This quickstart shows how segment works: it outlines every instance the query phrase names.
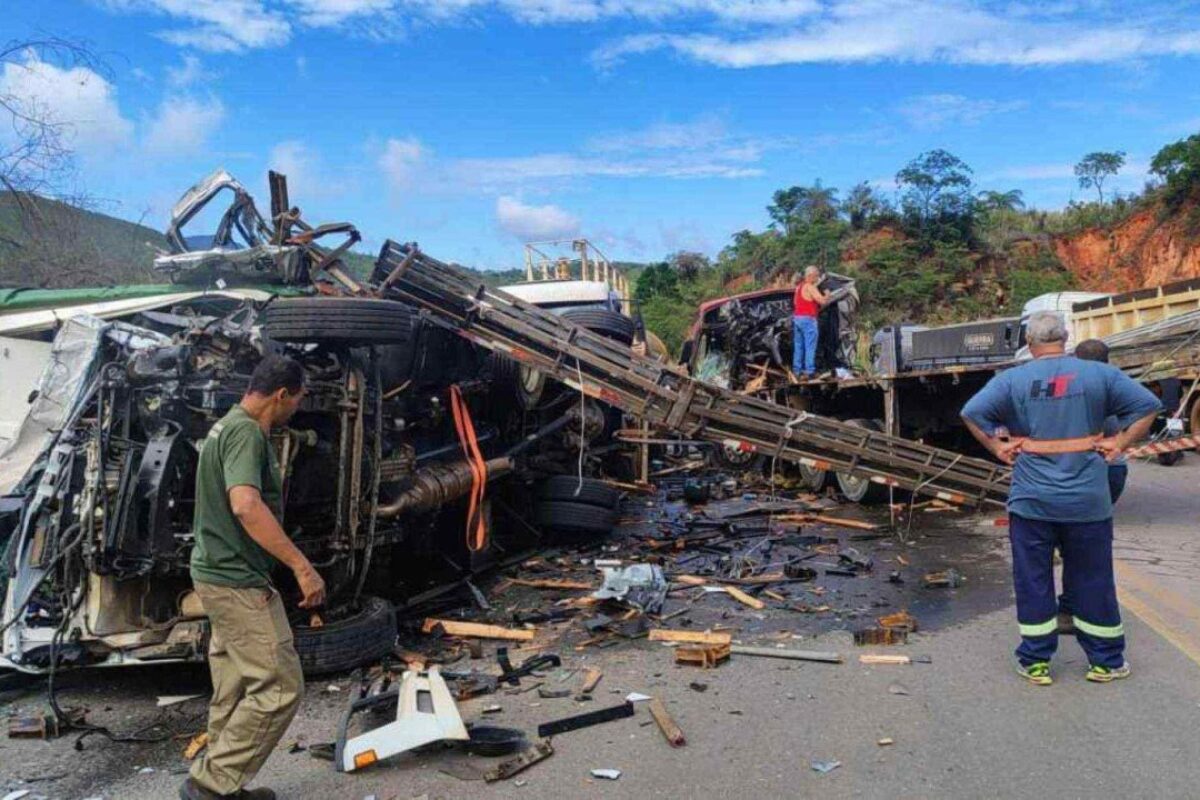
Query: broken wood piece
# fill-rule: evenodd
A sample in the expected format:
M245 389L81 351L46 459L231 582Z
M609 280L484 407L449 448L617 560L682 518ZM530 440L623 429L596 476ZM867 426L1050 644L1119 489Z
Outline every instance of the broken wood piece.
M732 644L732 632L708 632L662 629L654 629L649 632L649 641L678 642L709 645Z
M788 598L778 593L771 590L764 590L763 594L770 598L779 602L787 602Z
M874 531L879 529L878 525L861 521L822 514L785 514L775 516L774 520L788 522L812 523L817 522L828 525L868 531Z
M649 484L633 483L618 481L605 478L602 482L615 488L642 493L655 494L657 491L656 487Z
M761 610L765 608L766 604L762 601L733 586L724 586L724 591L739 602L756 610Z
M688 586L702 586L708 584L708 579L702 577L690 575L679 575L672 578L672 581Z
M201 751L207 746L209 739L207 732L203 732L191 738L184 750L183 756L186 760L190 761L194 760Z
M582 684L578 693L582 695L590 694L596 687L603 675L602 671L598 669L589 667L585 671Z
M648 709L669 744L673 747L683 747L686 743L686 739L682 730L670 715L661 699L656 697L649 700Z
M868 654L863 654L859 656L859 662L863 664L892 665L907 665L911 664L911 658L906 655Z
M811 651L736 645L731 648L733 653L741 655L767 657L827 663L842 663L843 659L841 655L833 652Z
M880 626L887 629L899 629L910 633L918 631L918 623L915 617L904 610L891 614L882 616L877 618L877 621Z
M596 588L593 584L587 582L573 581L562 579L522 579L512 578L507 581L512 585L543 589L570 590L585 590L590 591Z
M485 638L521 641L528 641L533 639L535 635L535 630L512 629L499 626L432 618L427 618L422 625L422 632L427 634L433 632L439 627L447 634L453 636Z

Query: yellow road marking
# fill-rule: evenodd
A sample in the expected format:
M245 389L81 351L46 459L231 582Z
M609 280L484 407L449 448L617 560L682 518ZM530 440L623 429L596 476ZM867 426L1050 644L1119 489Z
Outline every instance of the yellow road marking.
M1196 606L1180 595L1158 584L1140 570L1124 562L1116 561L1114 567L1118 580L1118 598L1122 606L1132 612L1167 641L1200 667L1200 618ZM1180 625L1180 616L1189 624Z

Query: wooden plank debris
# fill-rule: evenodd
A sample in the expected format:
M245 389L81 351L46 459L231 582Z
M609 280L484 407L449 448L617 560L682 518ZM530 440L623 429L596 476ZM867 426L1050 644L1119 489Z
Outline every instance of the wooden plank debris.
M787 522L812 523L820 523L833 526L837 526L868 531L874 531L879 529L879 525L852 519L838 517L822 514L786 514L775 516L775 520Z
M706 669L718 666L729 659L731 652L731 645L726 644L722 645L686 645L675 648L675 659L677 664L688 664L697 665Z
M907 665L911 664L911 658L906 655L868 654L863 654L859 656L859 662L863 664L878 665Z
M724 591L739 602L756 610L763 610L766 606L765 602L751 596L740 589L732 586L724 586Z
M194 760L201 751L206 748L209 740L207 732L202 732L192 738L184 749L183 756L186 760L190 761Z
M440 627L446 634L454 636L523 641L529 641L534 639L535 631L530 629L512 629L499 626L433 618L427 618L422 625L422 632L428 634Z
M650 630L649 641L678 642L696 644L714 645L731 644L732 640L732 633L727 631L709 632L662 629Z
M842 663L843 657L836 652L806 651L789 649L734 645L730 648L734 654L828 663Z
M590 591L596 588L593 584L587 582L573 581L562 579L522 579L512 578L507 581L512 585L540 589L563 590L585 590Z
M649 701L648 709L669 744L673 747L683 747L686 743L686 739L682 730L670 715L661 699L656 697Z
M590 667L586 669L579 692L580 695L586 695L592 693L600 681L603 675L602 671L598 669Z

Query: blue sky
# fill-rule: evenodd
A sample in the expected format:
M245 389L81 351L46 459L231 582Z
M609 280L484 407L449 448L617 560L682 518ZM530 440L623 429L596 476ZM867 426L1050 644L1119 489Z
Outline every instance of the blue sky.
M1200 5L1192 2L968 2L961 0L103 0L8 1L5 12L6 39L53 35L86 40L107 66L99 72L29 59L0 73L0 93L35 97L71 126L72 143L79 153L78 187L104 201L112 213L162 228L170 205L191 183L221 165L240 178L266 204L265 171L272 166L290 175L293 200L311 221L353 220L372 248L386 237L415 241L440 258L486 267L517 266L525 239L586 234L612 258L648 261L685 247L715 254L740 228L762 229L773 189L816 180L844 189L865 179L890 192L895 171L923 150L944 146L973 166L980 189L1021 189L1030 205L1052 209L1080 196L1071 165L1092 149L1124 149L1130 161L1115 188L1140 188L1149 159L1163 143L1200 131Z

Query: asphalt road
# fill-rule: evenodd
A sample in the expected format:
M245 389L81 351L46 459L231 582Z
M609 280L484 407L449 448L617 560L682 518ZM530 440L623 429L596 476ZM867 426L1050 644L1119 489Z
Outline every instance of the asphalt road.
M406 756L353 775L340 775L305 753L275 752L260 779L287 798L410 798L523 797L527 798L784 797L1197 797L1196 766L1200 759L1200 595L1200 547L1196 539L1200 456L1191 453L1181 465L1134 464L1128 493L1118 507L1118 565L1133 678L1100 686L1084 682L1085 659L1073 639L1064 638L1054 665L1057 682L1047 689L1026 684L1013 674L1011 652L1016 643L1015 617L1001 580L970 581L949 600L977 610L912 638L908 646L874 650L928 656L931 662L903 666L864 666L845 631L789 642L788 646L838 650L849 657L841 666L738 657L714 671L675 667L668 649L646 642L593 654L571 654L573 665L597 665L605 674L591 704L502 693L461 704L464 717L532 729L536 723L619 702L631 690L662 697L687 735L686 747L670 749L642 707L635 717L557 736L554 756L510 781L493 785L461 780L438 771L452 761L480 764L484 760L438 752ZM69 739L46 743L0 739L0 789L12 788L14 777L62 776L26 786L51 797L173 798L182 767L177 742L141 749L91 739L83 753L72 752ZM195 675L157 672L101 677L71 688L75 697L89 697L95 715L132 725L159 694L195 685ZM345 697L315 683L288 739L327 740ZM961 521L962 532L987 538L998 553L1006 542L990 515ZM203 698L175 711L182 730L203 712ZM618 781L594 780L588 773L593 768L620 769ZM811 769L812 761L841 761L841 766L823 775ZM483 706L501 704L502 713L481 717ZM29 694L16 700L27 708L38 698ZM708 686L702 693L688 686L697 680Z

